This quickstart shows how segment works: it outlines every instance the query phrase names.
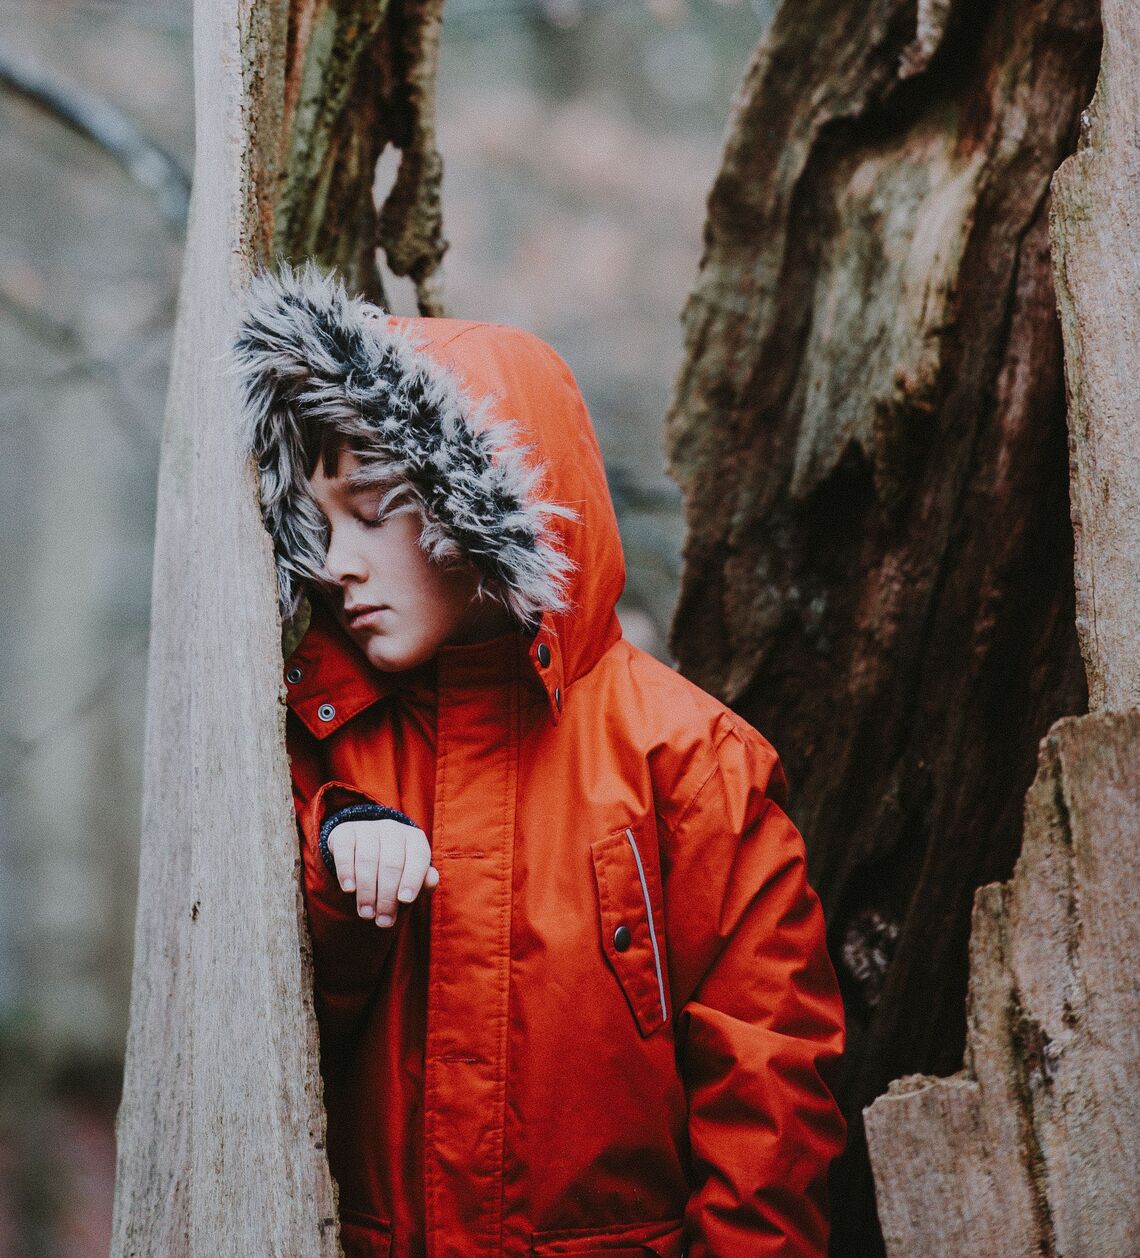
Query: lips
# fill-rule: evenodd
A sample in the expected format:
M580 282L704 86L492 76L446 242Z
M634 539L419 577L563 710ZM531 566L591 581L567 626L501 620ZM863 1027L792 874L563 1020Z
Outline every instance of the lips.
M368 605L345 606L344 611L348 628L354 628L361 627L366 624L372 615L385 609L385 605L374 606Z

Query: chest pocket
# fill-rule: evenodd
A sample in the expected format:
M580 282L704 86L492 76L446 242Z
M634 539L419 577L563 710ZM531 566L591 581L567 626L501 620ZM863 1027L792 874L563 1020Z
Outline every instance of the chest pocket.
M602 946L606 959L621 986L642 1035L650 1036L669 1021L663 902L656 852L656 837L646 837L645 826L628 827L593 842L591 848L598 897Z

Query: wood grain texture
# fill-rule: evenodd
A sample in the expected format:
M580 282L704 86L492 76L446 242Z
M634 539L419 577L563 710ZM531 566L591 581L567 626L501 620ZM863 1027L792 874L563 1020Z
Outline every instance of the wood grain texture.
M147 707L142 845L130 1029L120 1113L113 1250L115 1258L194 1255L291 1255L330 1258L339 1253L334 1189L327 1167L296 834L285 751L279 628L271 551L258 511L253 475L236 451L237 383L222 372L236 319L240 287L254 261L270 255L282 125L287 7L273 2L198 0L195 6L196 158L192 201L161 459Z
M324 1150L324 1117L296 832L285 751L280 634L271 546L260 520L253 471L237 455L237 384L224 370L245 280L254 265L313 256L344 271L352 289L383 297L375 260L380 247L394 272L414 278L425 313L440 306L434 275L442 254L433 89L441 0L335 4L323 0L195 0L196 164L161 461L152 607L142 845L130 1030L120 1115L113 1256L290 1255L326 1258L339 1254L336 1197ZM372 194L377 157L389 142L402 151L395 188L378 216Z
M1134 351L1140 323L1140 34L1130 5L1105 0L1102 66L1093 105L1083 119L1081 146L1056 174L1051 227L1066 354L1078 623L1095 715L1058 723L1043 744L1038 773L1026 799L1024 845L1011 883L981 888L974 910L967 1052L962 1073L950 1079L905 1078L865 1112L880 1214L889 1255L941 1252L1057 1258L1135 1254L1140 1230L1140 1107L1135 1084L1140 1068L1140 863L1140 713L1137 709L1138 567L1138 370Z
M1010 884L980 888L974 908L967 1054L963 1071L950 1078L901 1079L866 1111L866 1121L887 1253L901 1258L934 1252L981 1258L999 1252L1012 1258L1074 1258L1132 1255L1140 1229L1140 1104L1135 1083L1140 1063L1140 990L1135 977L1140 948L1140 846L1135 842L1140 806L1140 713L1104 713L1059 721L1043 742L1038 773L1026 799L1024 847Z
M1009 876L1021 842L1020 814L1040 739L1058 716L1085 711L1087 701L1074 620L1062 356L1046 230L1050 178L1076 144L1079 114L1093 91L1100 38L1097 0L861 0L800 0L783 5L738 90L719 174L710 195L702 269L685 313L686 350L667 427L671 468L684 492L688 541L672 643L683 672L730 703L774 742L789 770L792 814L807 838L811 878L821 894L849 1015L849 1049L839 1090L851 1124L850 1151L832 1179L837 1253L875 1253L877 1226L859 1114L892 1078L918 1071L951 1073L962 1060L970 907L977 886Z
M1058 299L1065 336L1072 476L1072 512L1076 550L1077 624L1093 708L1125 709L1140 706L1140 473L1137 466L1137 442L1140 435L1140 233L1140 26L1131 0L1104 0L1105 45L1096 94L1083 120L1080 150L1062 165L1054 180L1051 222Z

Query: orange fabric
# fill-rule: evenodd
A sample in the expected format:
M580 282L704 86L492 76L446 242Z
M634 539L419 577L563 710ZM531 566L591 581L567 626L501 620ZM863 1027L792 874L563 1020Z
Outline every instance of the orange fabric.
M543 342L517 329L447 320L413 320L426 352L458 375L472 394L491 394L547 469L543 495L574 506L580 519L556 522L557 541L577 562L569 614L545 617L533 641L512 633L484 644L445 647L431 664L401 675L375 673L318 603L310 629L290 661L288 741L303 842L304 887L313 942L330 1160L338 1185L347 1258L489 1258L493 1255L654 1255L694 1258L823 1254L826 1249L826 1168L843 1143L843 1123L825 1080L843 1045L842 1015L818 902L805 881L803 841L783 811L785 778L771 744L721 704L622 639L613 608L624 583L623 557L595 437L566 364ZM441 883L400 912L391 930L361 919L318 855L318 825L331 809L362 797L402 809L428 833Z

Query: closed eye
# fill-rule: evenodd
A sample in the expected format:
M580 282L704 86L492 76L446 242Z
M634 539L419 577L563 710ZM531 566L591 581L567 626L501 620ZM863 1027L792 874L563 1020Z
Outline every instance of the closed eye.
M406 497L395 497L375 503L358 506L354 512L354 518L368 528L380 527L395 516L417 510L415 502Z

